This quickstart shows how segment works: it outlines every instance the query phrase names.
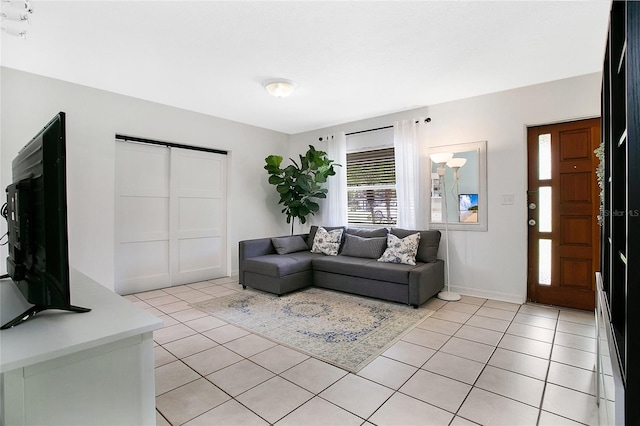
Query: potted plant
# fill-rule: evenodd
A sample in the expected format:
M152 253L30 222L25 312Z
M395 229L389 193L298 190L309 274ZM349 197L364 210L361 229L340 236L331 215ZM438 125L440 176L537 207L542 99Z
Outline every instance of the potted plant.
M328 158L326 152L316 150L313 145L309 145L309 149L304 156L300 155L300 165L291 159L292 164L284 168L280 168L284 157L276 155L271 155L265 158L266 163L265 168L269 175L268 182L275 186L280 197L279 204L285 205L282 211L287 217L286 222L291 224L291 232L293 236L294 221L297 217L301 224L306 224L308 214L314 214L319 211L319 205L315 200L326 197L327 189L321 187L328 177L335 175L334 166L341 166Z

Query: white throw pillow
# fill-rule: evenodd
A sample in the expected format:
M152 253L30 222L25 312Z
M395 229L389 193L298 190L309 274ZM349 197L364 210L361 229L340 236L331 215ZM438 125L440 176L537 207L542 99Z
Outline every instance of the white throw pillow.
M311 250L312 253L321 253L326 255L337 256L342 237L343 229L337 229L328 231L322 227L318 227L318 228L313 241L313 246Z
M377 261L391 263L398 263L412 265L417 265L415 260L419 245L420 235L419 233L409 235L401 239L393 234L389 233L387 237L387 249Z

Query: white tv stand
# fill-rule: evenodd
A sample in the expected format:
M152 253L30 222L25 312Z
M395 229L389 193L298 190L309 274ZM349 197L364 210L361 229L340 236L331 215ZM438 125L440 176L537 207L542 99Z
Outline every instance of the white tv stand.
M155 425L155 382L152 332L162 326L161 320L107 289L80 272L71 270L71 295L73 304L91 308L91 313L74 313L59 311L46 311L11 329L0 331L0 425L6 426L40 424L53 425ZM0 285L5 286L12 283L3 281Z

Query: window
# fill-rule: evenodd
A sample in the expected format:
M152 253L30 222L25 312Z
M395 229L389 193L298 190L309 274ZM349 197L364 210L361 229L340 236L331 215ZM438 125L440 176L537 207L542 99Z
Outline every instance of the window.
M395 225L397 221L397 205L394 148L389 148L347 153L347 170L348 218L349 224L361 225L374 224Z

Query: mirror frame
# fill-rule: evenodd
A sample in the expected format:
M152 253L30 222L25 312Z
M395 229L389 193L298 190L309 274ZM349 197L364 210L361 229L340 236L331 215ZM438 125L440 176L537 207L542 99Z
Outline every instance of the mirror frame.
M445 222L431 222L431 171L433 167L433 163L430 158L430 154L448 152L457 153L477 150L478 156L478 223L447 222L449 230L480 231L488 231L488 206L487 183L487 161L486 157L487 145L487 141L478 141L469 143L432 147L428 149L427 161L429 162L428 185L429 189L427 207L427 221L430 229L445 230Z

